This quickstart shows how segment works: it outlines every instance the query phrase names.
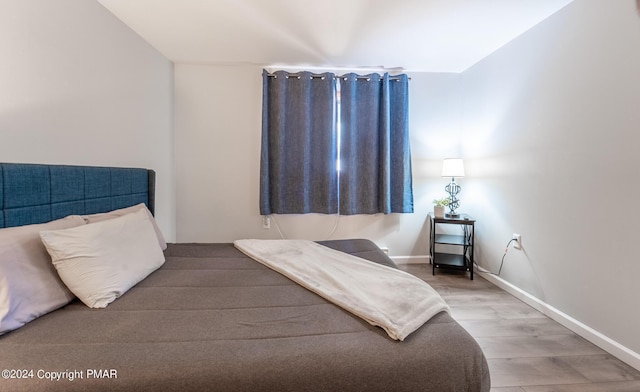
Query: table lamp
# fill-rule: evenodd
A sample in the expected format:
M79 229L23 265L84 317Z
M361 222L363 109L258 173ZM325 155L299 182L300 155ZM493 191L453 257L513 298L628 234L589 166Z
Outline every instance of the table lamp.
M451 218L456 218L460 216L455 210L459 207L459 200L456 195L460 192L461 188L455 181L455 177L464 177L464 169L463 160L458 158L447 158L443 160L442 177L451 177L451 182L445 187L445 191L449 194L450 202L448 206L450 211L444 216Z

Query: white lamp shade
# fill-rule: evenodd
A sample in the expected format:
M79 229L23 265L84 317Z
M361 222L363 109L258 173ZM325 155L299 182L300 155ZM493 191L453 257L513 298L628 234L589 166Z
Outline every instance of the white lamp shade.
M465 173L464 174L464 169L463 160L459 158L447 158L443 160L442 177L464 177Z

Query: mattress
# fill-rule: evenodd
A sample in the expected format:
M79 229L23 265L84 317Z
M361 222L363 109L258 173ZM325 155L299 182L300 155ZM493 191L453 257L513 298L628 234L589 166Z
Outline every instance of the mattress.
M0 337L1 391L65 390L117 390L313 391L490 391L490 380L486 360L477 343L448 313L439 313L402 342L391 340L382 329L371 325L242 254L230 244L170 244L165 253L165 264L105 309L91 309L77 301L33 321L21 328ZM376 262L393 266L393 262L368 240L340 240L321 244Z

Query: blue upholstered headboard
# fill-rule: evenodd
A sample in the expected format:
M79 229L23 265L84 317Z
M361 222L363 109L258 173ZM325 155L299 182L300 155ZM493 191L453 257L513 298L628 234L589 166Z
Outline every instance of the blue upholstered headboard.
M143 203L154 213L155 201L155 171L147 169L81 166L0 163L0 228L10 227L47 222L74 214L79 215L99 213Z

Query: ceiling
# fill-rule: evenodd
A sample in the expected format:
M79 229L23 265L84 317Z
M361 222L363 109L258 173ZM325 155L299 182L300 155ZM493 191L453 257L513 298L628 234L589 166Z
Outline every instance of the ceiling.
M400 68L409 72L461 72L568 4L574 0L277 0L97 0L105 7L174 63L231 65L252 64L263 66L287 66L291 68L323 69Z

